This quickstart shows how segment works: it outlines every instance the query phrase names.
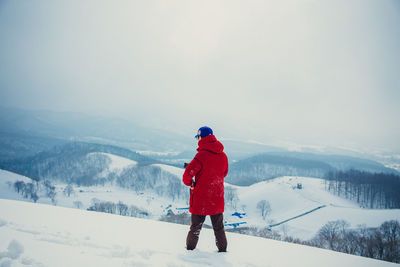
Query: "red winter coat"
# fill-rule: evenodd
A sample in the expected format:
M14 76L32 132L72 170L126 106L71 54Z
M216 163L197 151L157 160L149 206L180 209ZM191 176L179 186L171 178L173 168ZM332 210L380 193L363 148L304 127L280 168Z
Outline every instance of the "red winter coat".
M183 175L183 181L186 186L191 186L193 177L195 177L195 186L190 195L190 212L197 215L213 215L225 212L224 211L224 179L228 172L228 160L226 155L223 151L224 147L215 137L214 135L210 135L203 138L199 141L197 150L198 152L194 158L187 167Z

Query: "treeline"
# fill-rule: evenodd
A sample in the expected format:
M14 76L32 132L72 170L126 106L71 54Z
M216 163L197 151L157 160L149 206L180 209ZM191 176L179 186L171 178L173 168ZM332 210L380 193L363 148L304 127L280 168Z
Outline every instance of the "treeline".
M282 176L295 176L318 177L322 177L328 171L334 169L328 164L320 161L307 159L303 159L280 155L270 154L263 154L255 156L236 162L231 165L226 181L231 184L243 186L247 186L262 181Z
M370 228L362 227L355 229L350 229L348 223L342 220L329 222L320 229L317 236L313 240L309 241L309 244L317 247L329 249L340 252L367 257L398 263L400 263L400 223L395 220L387 221L377 228Z
M19 159L8 163L4 166L0 166L2 168L28 177L36 181L53 180L85 186L104 184L106 180L101 175L103 171L112 161L105 155L99 153L85 154L68 154L51 157L43 153L40 153L34 157L25 159Z
M191 224L191 216L187 213L173 214L175 213L171 213L163 215L162 215L159 220L162 221L174 223L178 224L189 225Z
M326 189L331 192L341 197L355 201L360 204L361 207L375 209L373 208L382 209L393 209L400 208L400 176L394 174L380 173L372 173L355 170L350 170L348 171L331 171L327 173L325 177L326 181Z
M126 188L133 190L138 193L142 192L145 190L151 189L153 191L158 195L162 197L168 197L173 200L180 199L188 199L189 195L188 188L182 183L181 178L175 175L163 170L159 167L150 165L151 166L140 166L136 167L126 168L119 174L115 176L115 181L117 185L121 187Z
M323 178L328 171L347 171L353 168L363 171L370 172L378 172L399 175L396 170L388 168L377 162L369 160L358 158L339 155L325 155L308 153L292 152L271 152L261 154L237 161L231 164L228 176L226 181L231 184L244 186L274 178L284 176L303 176L308 177Z
M150 214L149 212L143 209L141 209L134 205L129 205L129 206L120 201L116 203L109 201L100 201L94 198L92 205L86 210L90 211L103 212L105 213L116 214L123 216L126 216L144 218L149 216Z
M39 192L42 192L46 197L50 198L53 204L56 204L56 195L57 195L55 186L51 184L51 182L47 180L40 182L35 181L33 182L26 182L19 180L13 183L9 183L9 186L13 188L16 192L22 196L27 199L30 199L36 203L39 199Z
M354 229L350 229L348 222L341 220L336 221L331 221L322 227L313 239L306 241L288 236L282 236L278 233L267 228L246 227L235 229L227 229L226 231L255 236L277 240L305 245L332 250L349 254L372 258L391 262L400 263L400 223L395 220L387 221L381 224L381 226L376 228L368 228L364 226Z
M22 195L24 198L33 200L35 203L37 202L39 198L38 193L38 185L33 183L26 183L23 181L16 181L12 186L17 193Z
M101 174L104 169L110 164L110 159L100 153L108 153L127 158L138 162L144 165L153 164L158 162L135 152L122 148L110 145L99 144L80 142L71 142L36 154L32 156L8 160L0 160L0 168L26 176L38 181L47 179L50 180L59 180L64 182L87 186L100 184L105 182Z
M22 174L39 182L46 181L58 181L69 184L81 186L90 186L110 184L116 184L121 187L133 190L140 193L146 190L154 191L159 196L172 198L172 200L188 198L188 188L181 183L181 178L162 169L158 166L150 165L157 161L151 161L133 152L126 151L118 148L94 144L78 143L72 143L61 147L57 147L50 151L39 153L34 157L16 160L9 162L8 169L17 173ZM129 158L139 160L137 165L129 166L122 170L108 170L112 160L105 153L96 152L95 151L115 152L118 155L125 155Z

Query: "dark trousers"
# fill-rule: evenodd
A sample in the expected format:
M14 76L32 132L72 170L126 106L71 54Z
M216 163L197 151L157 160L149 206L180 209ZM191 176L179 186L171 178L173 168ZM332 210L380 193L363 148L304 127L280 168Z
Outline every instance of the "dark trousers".
M224 228L223 219L223 213L215 215L210 215L213 228L217 247L219 252L226 252L227 245L227 241ZM190 230L187 236L186 243L188 250L194 250L198 242L199 236L201 229L206 217L205 215L199 215L191 214L191 225Z

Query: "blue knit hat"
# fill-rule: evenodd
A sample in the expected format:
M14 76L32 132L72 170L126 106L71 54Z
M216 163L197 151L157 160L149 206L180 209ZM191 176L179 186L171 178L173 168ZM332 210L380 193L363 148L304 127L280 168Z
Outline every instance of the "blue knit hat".
M196 140L199 136L204 137L210 135L214 134L213 133L212 129L210 127L204 126L205 127L201 127L198 131L196 137L195 135Z

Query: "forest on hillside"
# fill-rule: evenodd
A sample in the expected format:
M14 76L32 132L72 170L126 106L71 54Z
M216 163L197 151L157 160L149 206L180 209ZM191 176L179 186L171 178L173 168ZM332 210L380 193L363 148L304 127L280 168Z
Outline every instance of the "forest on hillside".
M380 173L373 173L356 170L350 170L348 171L330 171L325 176L326 182L326 189L338 196L355 201L360 204L361 207L375 209L393 209L400 208L400 176L394 174Z

